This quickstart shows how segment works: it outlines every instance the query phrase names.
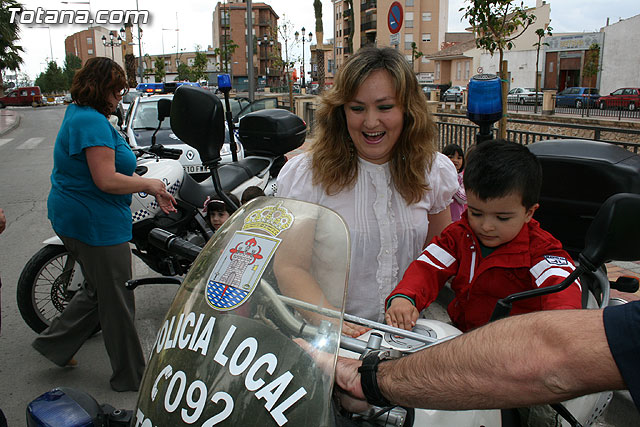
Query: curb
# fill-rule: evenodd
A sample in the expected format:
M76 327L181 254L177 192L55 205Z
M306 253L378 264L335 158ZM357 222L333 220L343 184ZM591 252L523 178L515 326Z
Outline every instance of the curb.
M1 136L13 130L19 126L21 120L21 116L16 113L12 113L15 118L15 120L6 127L4 129L0 129L0 136Z

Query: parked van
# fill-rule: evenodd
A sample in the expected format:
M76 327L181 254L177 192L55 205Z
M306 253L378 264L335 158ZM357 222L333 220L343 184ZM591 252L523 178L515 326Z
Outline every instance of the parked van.
M4 108L6 106L26 106L31 105L35 107L39 105L43 105L43 99L39 86L32 86L30 87L20 87L8 90L4 97L0 97L0 108Z

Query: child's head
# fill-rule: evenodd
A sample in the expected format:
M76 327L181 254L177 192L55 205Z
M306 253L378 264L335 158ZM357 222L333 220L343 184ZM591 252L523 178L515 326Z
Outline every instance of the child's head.
M223 201L218 198L213 198L207 202L206 208L207 212L207 217L212 227L216 230L228 219L235 209ZM236 205L240 205L237 197L230 193L225 193Z
M467 197L469 224L482 244L489 247L496 247L510 241L517 236L524 224L529 222L538 206L538 202L542 181L542 171L538 158L523 145L503 140L491 140L477 145L468 159L464 175L464 184Z
M459 145L455 144L449 144L442 149L442 154L446 155L452 161L455 166L457 171L460 172L464 169L464 151Z
M244 204L250 200L257 197L264 196L266 196L264 192L260 187L256 186L250 186L246 188L242 194L241 199L241 203Z

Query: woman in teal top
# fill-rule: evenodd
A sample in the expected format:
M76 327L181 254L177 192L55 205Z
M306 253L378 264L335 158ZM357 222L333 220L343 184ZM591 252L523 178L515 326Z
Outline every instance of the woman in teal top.
M75 75L70 92L74 101L67 109L56 140L54 150L54 165L51 177L52 186L48 200L48 216L55 232L62 240L66 248L79 263L86 281L86 287L76 293L65 310L33 343L34 348L59 366L76 365L74 354L100 325L113 372L109 382L115 391L137 391L146 364L134 323L135 305L133 292L126 289L124 284L132 277L131 254L128 241L132 238L131 193L146 192L155 196L159 205L166 214L175 210L175 200L166 190L165 185L161 180L144 178L135 174L136 158L126 142L108 121L108 117L116 108L119 101L127 90L127 83L123 69L108 57L90 58Z

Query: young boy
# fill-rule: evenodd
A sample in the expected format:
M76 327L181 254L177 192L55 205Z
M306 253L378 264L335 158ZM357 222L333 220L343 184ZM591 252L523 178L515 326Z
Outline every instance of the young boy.
M542 229L532 217L537 208L542 179L541 167L537 158L525 146L503 140L485 141L474 149L465 168L464 181L468 206L461 219L448 227L428 245L419 258L410 264L401 281L386 300L386 323L409 330L414 326L420 311L432 303L447 280L454 275L451 285L456 297L448 306L449 316L460 330L467 331L487 323L498 300L513 293L560 283L575 267L559 241ZM579 281L575 281L566 290L541 297L527 299L514 303L511 313L516 314L552 309L581 309L581 290Z

